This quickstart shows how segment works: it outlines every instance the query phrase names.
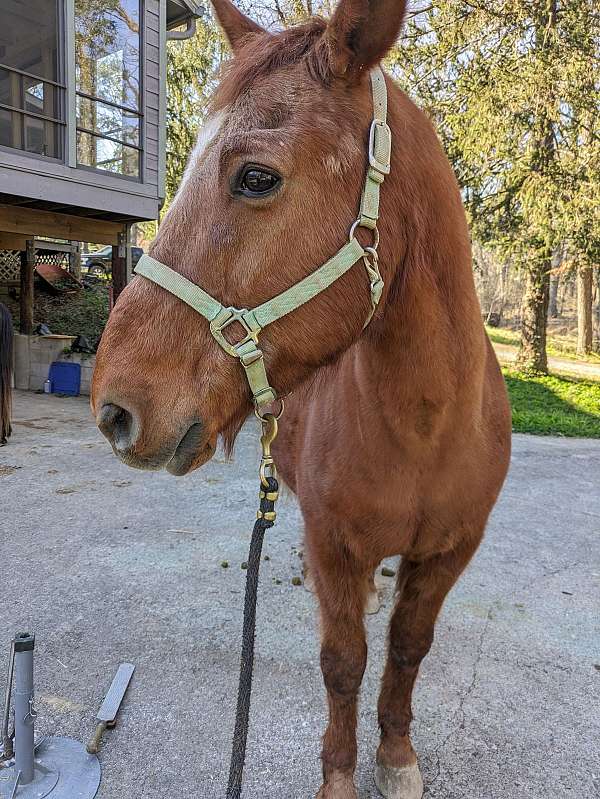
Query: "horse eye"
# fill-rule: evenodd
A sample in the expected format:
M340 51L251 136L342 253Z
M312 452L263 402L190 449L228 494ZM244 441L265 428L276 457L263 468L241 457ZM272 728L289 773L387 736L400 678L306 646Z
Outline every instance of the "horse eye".
M240 184L240 191L247 196L251 197L262 196L268 194L276 188L280 181L280 177L275 173L256 167L249 167L244 172L241 178Z

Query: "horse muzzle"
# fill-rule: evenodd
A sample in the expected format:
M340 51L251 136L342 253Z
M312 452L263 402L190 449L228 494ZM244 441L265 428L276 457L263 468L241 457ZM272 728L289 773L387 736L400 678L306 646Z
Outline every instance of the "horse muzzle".
M98 428L110 443L116 456L128 466L144 470L158 470L165 468L174 476L182 476L204 464L213 456L216 446L216 436L209 436L204 425L195 419L182 427L183 433L170 437L169 442L153 448L145 444L142 425L137 414L114 403L105 403L101 408L96 419Z

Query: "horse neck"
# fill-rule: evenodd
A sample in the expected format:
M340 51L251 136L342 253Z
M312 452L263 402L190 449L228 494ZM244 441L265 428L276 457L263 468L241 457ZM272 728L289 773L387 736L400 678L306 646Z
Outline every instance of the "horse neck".
M480 378L485 346L479 305L473 279L469 233L458 186L430 122L405 95L393 88L390 121L394 136L395 155L391 173L383 186L380 223L382 267L389 286L384 308L359 341L353 355L359 371L369 375L369 383L378 385L379 396L396 403L401 395L431 396L440 402L454 393L458 384L468 386Z

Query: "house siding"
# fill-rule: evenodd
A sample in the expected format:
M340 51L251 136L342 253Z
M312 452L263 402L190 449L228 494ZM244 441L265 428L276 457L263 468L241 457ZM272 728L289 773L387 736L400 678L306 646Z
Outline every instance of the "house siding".
M141 182L132 181L63 163L39 158L6 148L0 148L0 194L10 195L80 207L104 212L108 210L134 218L153 219L157 217L160 203L164 194L161 144L164 139L164 98L159 94L166 89L164 76L165 56L160 49L166 45L164 33L166 0L145 0L142 37L143 139ZM74 85L74 64L68 81Z
M144 132L144 183L153 187L157 199L161 198L163 192L160 185L158 151L160 115L160 72L161 56L160 52L161 0L146 0L145 7L144 70Z

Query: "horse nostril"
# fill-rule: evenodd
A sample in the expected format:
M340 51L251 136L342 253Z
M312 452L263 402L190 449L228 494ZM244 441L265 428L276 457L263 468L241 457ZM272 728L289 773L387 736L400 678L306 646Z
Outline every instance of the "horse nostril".
M105 404L102 407L97 420L97 426L103 434L117 450L127 450L134 444L137 437L136 425L133 415L125 409L117 405L111 404Z

